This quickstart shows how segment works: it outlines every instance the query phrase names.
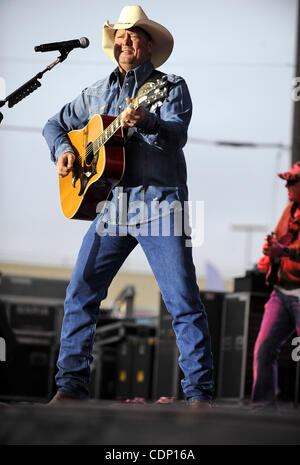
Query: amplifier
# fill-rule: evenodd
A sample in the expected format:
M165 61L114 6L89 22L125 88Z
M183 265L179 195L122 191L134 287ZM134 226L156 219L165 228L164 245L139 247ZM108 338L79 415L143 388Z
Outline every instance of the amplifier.
M17 296L26 297L45 298L49 298L61 301L64 301L67 288L69 281L57 279L38 278L26 276L2 275L0 282L0 296Z
M180 381L183 375L178 363L179 352L177 347L175 338L167 338L165 339L158 339L155 355L153 379L153 399L158 399L161 397L168 397L180 399L183 399L183 394Z
M224 302L221 335L221 342L219 372L218 377L219 382L218 387L218 398L244 399L250 397L251 393L253 378L253 352L255 343L259 330L264 311L264 306L270 296L267 294L241 292L226 295ZM291 346L288 341L282 346L278 359L278 374L279 400L293 400L295 385L295 375L296 363L291 360Z
M91 369L90 386L89 390L90 392L90 397L96 399L108 399L112 400L116 398L116 379L117 373L116 369L117 353L117 345L111 342L107 345L103 345L96 342L94 345L92 353L93 359L90 369Z
M137 397L146 399L150 399L152 395L153 369L154 353L156 342L156 338L151 337L143 338L140 337L136 339L133 367L132 388L132 397Z
M207 317L211 340L211 348L213 357L214 367L215 392L217 392L218 386L219 359L220 353L221 330L224 299L226 294L221 292L201 291L200 295L202 302L204 305Z
M116 399L123 399L139 397L146 399L150 399L152 394L152 380L155 339L156 338L129 336L126 339L118 344L117 353L116 376Z
M41 333L58 338L62 322L64 302L68 281L55 279L48 279L25 276L2 275L0 281L0 296L1 308L5 307L6 316L10 327L16 335L29 335Z
M156 327L148 324L141 324L129 319L107 319L106 321L102 321L96 330L93 352L93 361L91 367L91 381L90 388L91 396L95 398L110 399L125 399L137 397L150 398L152 390L153 357L154 351L156 331Z
M27 297L9 296L5 296L5 300L0 295L0 313L4 312L7 323L15 335L18 336L42 335L52 337L58 342L59 339L63 315L63 304L51 299ZM4 319L3 314L1 319Z
M218 390L218 397L225 398L236 398L241 399L250 394L252 381L252 371L253 351L256 338L264 310L264 306L268 298L266 294L238 293L226 294L224 304L221 334L220 364L218 377L219 381Z
M154 383L153 390L154 398L165 397L175 397L179 399L183 399L183 394L181 386L181 381L183 374L178 364L179 351L176 344L176 340L172 325L172 318L165 305L161 296L159 322L158 341L156 351L154 369ZM218 382L220 344L222 316L225 293L209 291L201 291L200 296L206 312L211 339L211 348L214 361L215 387L217 390Z
M266 281L265 274L261 273L257 270L247 270L244 277L239 277L234 279L234 292L249 292L256 293L269 294L272 290L271 286L267 286Z
M158 324L157 339L157 344L155 348L155 352L153 370L153 384L152 391L154 400L163 397L169 397L182 398L182 391L180 383L181 375L181 371L178 362L179 353L176 342L176 337L172 325L172 317L167 309L161 294L160 296L160 308Z
M133 362L134 358L135 348L137 342L135 337L130 336L118 344L117 353L116 378L116 398L121 399L132 398L133 396L132 388L133 368Z
M20 337L10 349L8 357L6 361L0 362L0 398L5 399L23 401L29 400L34 401L48 400L53 396L54 388L55 364L58 352L58 348L54 345L51 338L43 337Z

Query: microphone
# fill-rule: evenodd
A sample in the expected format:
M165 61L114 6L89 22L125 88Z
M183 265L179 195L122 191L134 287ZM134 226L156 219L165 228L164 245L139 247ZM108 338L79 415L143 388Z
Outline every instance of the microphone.
M45 52L57 50L62 51L69 51L73 49L74 48L86 48L89 46L89 42L88 38L84 37L83 37L79 39L66 41L43 44L34 47L35 52Z

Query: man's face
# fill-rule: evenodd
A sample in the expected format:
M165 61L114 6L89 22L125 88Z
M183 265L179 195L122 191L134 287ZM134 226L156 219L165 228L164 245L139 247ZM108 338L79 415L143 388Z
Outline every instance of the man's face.
M152 46L152 42L141 29L137 28L133 28L131 29L117 30L115 36L114 51L114 55L117 61L122 68L126 71L132 69L145 62L149 60L151 56Z
M300 181L287 181L286 185L285 185L288 191L288 198L291 202L292 201L296 202L300 204Z

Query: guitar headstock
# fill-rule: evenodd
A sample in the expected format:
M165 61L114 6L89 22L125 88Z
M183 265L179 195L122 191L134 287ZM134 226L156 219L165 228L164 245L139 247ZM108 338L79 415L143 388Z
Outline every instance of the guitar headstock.
M149 106L156 102L161 105L163 100L168 97L168 86L167 77L166 75L159 79L158 79L153 82L149 82L144 85L140 90L140 94L135 100L137 101L134 107L144 106L145 107Z

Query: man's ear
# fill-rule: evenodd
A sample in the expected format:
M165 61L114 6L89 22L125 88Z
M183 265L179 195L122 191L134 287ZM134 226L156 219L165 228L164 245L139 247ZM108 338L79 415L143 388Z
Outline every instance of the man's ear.
M153 41L151 40L152 41L148 41L148 51L151 55L153 48Z

